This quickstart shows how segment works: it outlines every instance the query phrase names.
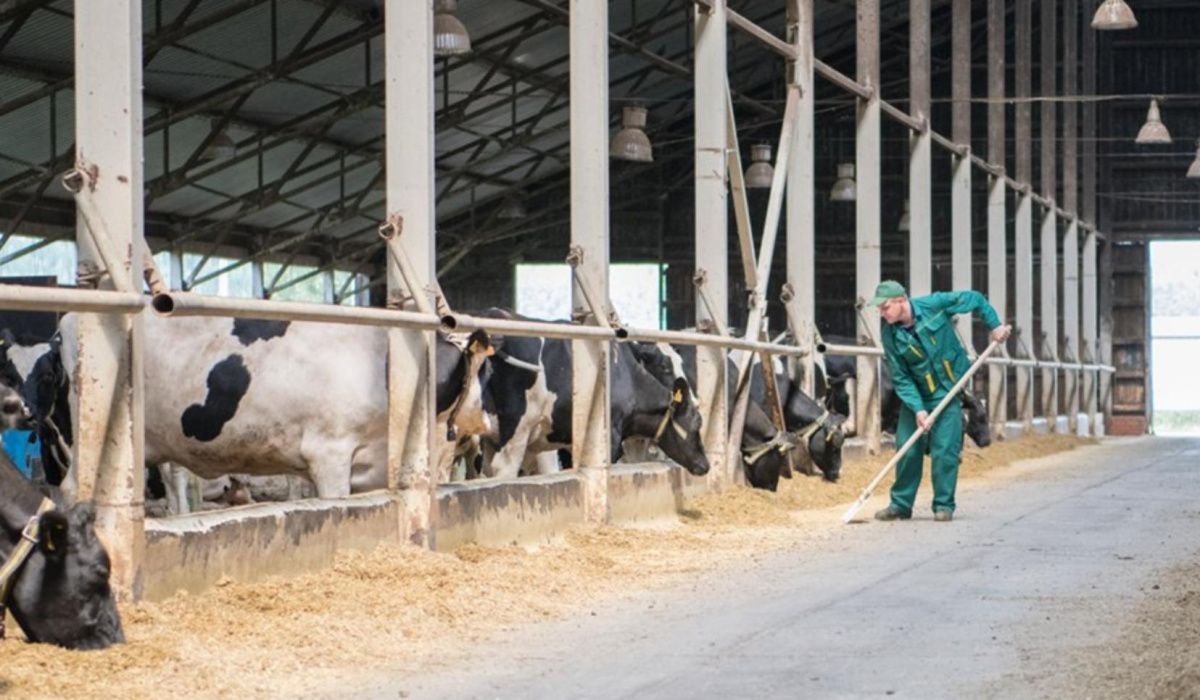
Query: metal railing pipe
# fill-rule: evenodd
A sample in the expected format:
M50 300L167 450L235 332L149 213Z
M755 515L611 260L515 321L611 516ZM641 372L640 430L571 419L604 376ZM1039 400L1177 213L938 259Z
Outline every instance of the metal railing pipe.
M843 345L821 342L817 346L817 351L824 354L838 355L863 356L872 356L881 357L884 353L882 348L871 346Z
M350 307L325 304L211 296L182 292L172 292L153 296L152 307L162 316L210 316L243 317L271 320L317 322L386 327L397 327L424 330L444 329L454 323L453 317L441 318L435 315L408 311L367 307Z
M583 325L564 322L560 323L518 319L500 319L480 317L463 314L456 314L446 320L448 326L458 331L468 331L480 329L499 334L508 334L520 336L553 338L570 340L579 339L597 339L618 340L624 338L625 328L613 329L590 325Z
M808 354L806 350L794 345L770 342L749 340L737 337L691 331L680 331L628 328L626 340L648 342L681 343L691 345L728 348L754 352L761 352L798 357Z
M137 313L145 307L145 296L136 293L100 290L48 287L12 284L0 284L0 308L21 311L61 311L65 310L100 313Z
M871 99L874 94L874 90L857 82L852 78L825 63L819 59L814 58L813 63L815 72L844 90L852 93L865 100Z

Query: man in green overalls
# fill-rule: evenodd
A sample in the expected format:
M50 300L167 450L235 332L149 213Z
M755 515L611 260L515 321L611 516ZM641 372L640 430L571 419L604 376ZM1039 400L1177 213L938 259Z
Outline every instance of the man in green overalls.
M878 306L883 320L882 343L895 390L902 403L895 437L897 446L903 445L920 426L927 432L897 464L890 505L875 514L875 519L887 521L910 518L922 474L924 454L932 456L933 509L935 521L951 521L956 506L955 494L962 443L961 400L956 396L932 425L928 416L969 368L971 363L956 334L952 318L956 314L978 312L990 330L992 341L1004 341L1012 328L1002 324L997 313L984 296L976 291L941 292L910 299L901 283L889 280L880 283L870 304Z

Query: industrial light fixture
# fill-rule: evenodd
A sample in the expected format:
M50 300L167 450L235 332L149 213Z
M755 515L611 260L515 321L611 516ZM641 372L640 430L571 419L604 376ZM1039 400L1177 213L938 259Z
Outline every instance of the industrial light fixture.
M634 106L625 106L623 110L622 129L613 139L610 146L610 157L618 159L639 162L653 162L652 147L648 137L644 131L647 119L647 111L644 107Z
M1152 98L1145 123L1138 132L1135 143L1140 144L1170 144L1172 140L1168 130L1161 120L1157 100Z
M515 195L508 198L497 213L497 218L504 220L515 220L527 218L527 212L523 204L519 198Z
M840 201L847 202L856 200L856 183L854 179L855 171L855 166L851 163L841 163L837 165L838 177L832 188L830 196L831 201Z
M1131 8L1122 0L1104 0L1094 15L1091 25L1096 30L1123 30L1136 28L1138 24Z
M223 128L210 140L199 159L203 162L210 162L234 157L236 154L236 145ZM213 123L213 130L219 127L215 120Z
M1187 172L1186 177L1194 179L1200 179L1200 141L1197 142L1197 153Z
M903 212L898 224L898 231L905 232L910 231L910 205L909 200L905 200L903 206Z
M751 147L751 165L745 170L745 188L760 189L770 188L774 178L774 170L771 162L771 146L767 144L756 144Z
M436 56L450 56L463 54L471 51L471 41L467 29L455 14L457 7L457 0L434 0L434 22L433 51Z

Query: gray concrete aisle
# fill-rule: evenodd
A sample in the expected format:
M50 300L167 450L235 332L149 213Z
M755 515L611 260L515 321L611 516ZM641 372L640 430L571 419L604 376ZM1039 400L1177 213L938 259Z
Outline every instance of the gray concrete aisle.
M960 517L950 524L934 523L927 512L910 522L864 524L840 528L833 536L740 572L699 580L693 590L658 591L592 615L526 628L481 650L476 660L425 677L397 679L394 688L377 688L380 696L394 697L401 687L413 698L477 698L914 697L1032 697L1063 692L1048 685L1060 654L1110 634L1112 616L1137 604L1146 581L1160 570L1194 556L1200 539L1200 439L1146 439L1114 441L1017 466L1021 478L970 482L960 489Z

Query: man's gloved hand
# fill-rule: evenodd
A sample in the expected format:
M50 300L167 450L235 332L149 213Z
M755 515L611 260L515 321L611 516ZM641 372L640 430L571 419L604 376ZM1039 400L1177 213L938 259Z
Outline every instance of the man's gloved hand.
M992 330L990 336L991 341L996 342L1003 342L1008 338L1012 330L1012 326L1007 324L998 327Z
M925 432L929 432L933 428L933 423L930 419L929 413L926 411L920 411L915 417L917 425Z

